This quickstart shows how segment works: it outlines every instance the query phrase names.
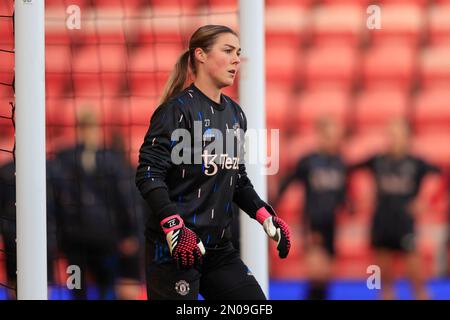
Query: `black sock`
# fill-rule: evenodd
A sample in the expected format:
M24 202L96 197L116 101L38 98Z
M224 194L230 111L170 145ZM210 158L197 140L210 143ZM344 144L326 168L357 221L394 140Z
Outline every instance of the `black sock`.
M327 284L326 282L312 281L309 287L309 291L307 297L308 300L322 300L326 299L326 294Z

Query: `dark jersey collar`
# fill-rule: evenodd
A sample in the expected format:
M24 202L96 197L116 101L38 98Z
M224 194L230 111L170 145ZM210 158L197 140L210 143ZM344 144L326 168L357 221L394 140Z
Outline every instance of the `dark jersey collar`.
M189 89L193 90L200 95L201 98L207 101L210 105L216 109L221 111L224 110L227 104L227 99L225 98L223 92L221 95L220 104L216 102L211 99L192 83L188 88Z

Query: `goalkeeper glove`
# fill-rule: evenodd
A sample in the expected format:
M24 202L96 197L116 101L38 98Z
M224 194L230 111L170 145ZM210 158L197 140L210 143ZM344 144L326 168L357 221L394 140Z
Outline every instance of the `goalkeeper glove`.
M291 244L289 227L281 218L277 217L271 206L266 207L261 207L256 213L256 219L263 227L268 236L277 242L277 248L280 258L286 258L289 252ZM268 208L271 212L271 213L267 210Z
M168 243L170 252L173 260L179 269L188 269L200 265L202 261L202 257L205 253L205 249L203 244L199 237L191 230L184 226L184 222L179 215L172 215L162 220L160 224L166 235L166 239Z

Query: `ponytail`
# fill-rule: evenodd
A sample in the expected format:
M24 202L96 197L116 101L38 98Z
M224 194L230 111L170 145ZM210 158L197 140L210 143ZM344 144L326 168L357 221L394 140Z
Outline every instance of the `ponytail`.
M166 102L173 96L179 93L184 89L187 78L188 78L190 50L186 50L179 58L165 86L160 102L161 105Z

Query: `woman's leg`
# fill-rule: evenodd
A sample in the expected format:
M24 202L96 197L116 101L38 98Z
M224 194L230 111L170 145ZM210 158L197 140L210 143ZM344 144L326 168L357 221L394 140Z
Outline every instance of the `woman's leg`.
M394 259L393 252L385 249L377 248L375 251L375 262L379 267L381 271L381 299L386 300L391 300L395 299L394 282L393 259Z
M307 276L309 280L309 290L306 298L310 300L323 300L327 298L327 291L332 272L332 260L334 253L334 221L330 221L325 224L317 224L313 229L310 225L306 232L305 243L305 259L307 272Z
M415 299L422 300L430 299L425 285L425 281L424 276L421 270L421 262L419 253L417 251L413 251L408 253L407 252L406 261L407 259L408 274L411 281L412 285L414 291Z

